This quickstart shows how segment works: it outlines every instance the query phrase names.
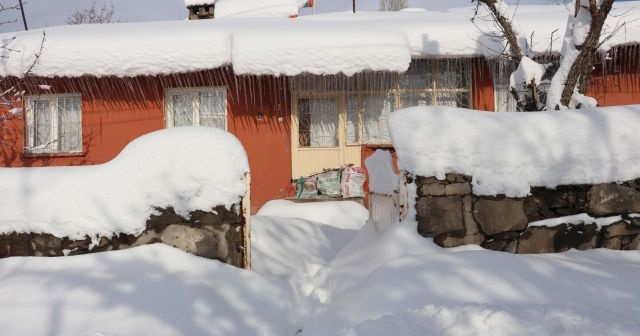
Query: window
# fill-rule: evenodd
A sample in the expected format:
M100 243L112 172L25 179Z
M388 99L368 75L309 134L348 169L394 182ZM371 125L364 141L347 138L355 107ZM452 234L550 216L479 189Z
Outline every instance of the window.
M300 147L334 147L338 146L339 113L337 100L334 98L304 98L298 100L299 118L299 143Z
M294 92L298 95L299 135L300 147L335 147L341 142L335 131L338 127L340 118L344 118L344 133L345 145L371 144L390 144L390 138L387 126L387 119L390 113L401 108L429 105L438 105L471 108L471 80L470 76L471 60L441 60L414 60L407 72L402 74L388 73L363 73L350 77L342 76L321 76L305 75L295 77L292 83ZM330 105L324 98L310 98L320 96L332 96ZM312 132L313 128L322 130L323 141L319 142L320 131Z
M226 130L227 126L227 114L226 89L222 87L204 87L200 88L168 89L166 96L166 117L167 127L196 126L208 126Z
M81 96L78 94L65 94L63 95L50 95L28 96L26 99L26 119L27 125L25 142L26 146L25 151L31 154L82 153L81 120L82 111L81 106Z

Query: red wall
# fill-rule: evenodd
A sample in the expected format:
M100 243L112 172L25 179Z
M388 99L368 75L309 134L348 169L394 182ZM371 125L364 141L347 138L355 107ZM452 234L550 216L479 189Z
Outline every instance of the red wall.
M24 153L24 125L21 117L11 119L0 132L7 139L0 142L0 167L13 167L81 165L99 164L111 160L132 140L144 134L164 128L164 88L226 85L228 89L228 130L239 138L248 154L252 176L251 205L253 213L268 200L286 196L290 188L291 164L289 95L285 79L269 77L235 77L229 69L183 75L128 79L110 78L62 78L32 79L27 87L28 94L49 93L81 93L83 98L82 109L83 154L74 156L59 156L27 157ZM51 85L53 90L44 92L37 84ZM258 121L258 112L262 112L263 119Z

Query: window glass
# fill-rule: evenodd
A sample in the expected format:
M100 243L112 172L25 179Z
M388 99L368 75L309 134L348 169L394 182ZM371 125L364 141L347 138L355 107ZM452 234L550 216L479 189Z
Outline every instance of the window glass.
M404 108L418 106L424 106L433 104L433 97L431 92L402 92L400 99L400 108Z
M360 141L359 123L360 124L358 96L352 95L346 96L346 144L358 144Z
M339 113L337 99L333 98L305 98L299 100L298 106L299 126L299 144L303 147L334 147L338 146L338 120Z
M363 123L364 141L367 143L390 143L390 139L388 131L387 118L390 112L394 110L395 100L393 94L384 93L379 94L369 94L363 95Z
M48 147L50 147L54 140L52 137L52 113L49 100L34 100L33 103L34 126L33 135L33 146L39 150L44 150Z
M58 139L57 143L59 152L69 152L81 150L81 144L80 127L79 129L81 109L80 106L81 102L79 97L71 97L67 98L62 98L58 99Z
M28 109L27 114L26 151L32 153L70 153L82 151L81 122L81 97L78 95L42 95L35 99L27 98Z
M199 106L200 126L208 126L222 129L226 129L226 95L225 91L219 90L203 92L199 93Z
M171 97L172 108L173 126L177 127L186 126L193 126L194 124L193 116L194 112L193 96L190 94L173 94Z
M405 73L401 75L400 84L401 88L404 89L423 90L432 88L433 73L433 69L432 62L425 60L418 60L411 62L409 69Z

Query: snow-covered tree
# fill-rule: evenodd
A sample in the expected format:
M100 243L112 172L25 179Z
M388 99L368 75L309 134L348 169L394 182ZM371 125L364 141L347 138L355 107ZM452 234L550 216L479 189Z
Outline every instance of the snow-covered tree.
M382 11L398 11L400 10L408 7L408 0L380 0L379 6L379 10Z
M501 33L500 38L504 39L506 43L505 54L514 61L517 67L511 77L511 90L518 103L518 110L523 111L551 110L556 109L588 107L597 105L595 99L585 96L587 90L598 48L601 42L601 37L605 21L611 10L614 0L575 0L574 13L569 16L561 54L560 66L553 76L547 91L541 92L541 80L550 69L549 65L536 62L527 36L522 36L514 27L512 20L516 9L508 5L502 0L471 0L477 4L476 15L481 5L488 9L493 21Z
M5 145L5 141L10 130L10 127L6 125L6 122L13 119L19 119L24 116L24 112L20 106L25 92L25 86L26 80L31 74L41 55L47 35L43 32L41 43L33 61L24 73L18 78L13 79L1 78L0 85L3 89L0 93L0 145ZM21 51L12 47L15 38L5 38L0 41L0 53L2 58L21 57ZM20 11L20 5L8 6L0 4L0 12L11 11ZM0 21L0 26L17 21L17 20ZM7 142L8 146L13 146L12 142ZM41 86L46 87L46 85Z
M114 7L112 3L103 3L102 7L98 8L94 0L89 6L82 8L75 9L66 19L66 24L80 24L103 23L110 23L117 22L114 18Z

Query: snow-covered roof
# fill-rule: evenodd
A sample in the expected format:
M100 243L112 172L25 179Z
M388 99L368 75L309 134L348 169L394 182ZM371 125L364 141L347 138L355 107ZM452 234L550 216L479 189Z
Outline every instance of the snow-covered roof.
M68 237L74 239L83 239L87 236L109 236L120 233L139 234L146 228L146 220L155 212L154 207L166 208L172 206L178 214L187 217L194 210L208 211L220 205L230 208L239 202L246 191L246 183L241 179L249 170L247 155L240 142L231 134L211 127L179 127L152 132L129 143L116 158L106 164L91 166L68 167L0 168L0 209L0 234L19 233L48 233L58 237Z
M559 185L576 184L592 184L629 181L640 177L640 149L637 132L640 127L640 105L574 110L520 113L492 113L448 107L414 107L392 113L389 118L389 127L393 145L397 151L399 168L420 176L434 176L444 179L446 173L457 173L473 176L473 193L480 195L493 195L504 194L510 197L523 197L529 194L530 188L536 186L553 188Z
M196 6L211 5L216 3L216 0L184 0L184 3L186 7Z
M46 35L43 53L32 74L43 76L119 76L152 75L203 70L229 65L239 74L297 75L301 73L324 74L344 73L348 75L363 71L403 71L407 69L411 58L475 56L494 56L504 47L484 33L496 28L481 20L475 20L479 27L468 20L473 14L473 7L445 11L401 12L335 13L296 18L219 18L207 20L72 26L64 26L0 35L3 42L15 37L10 46L21 53L3 51L8 58L0 59L0 76L20 76L29 67L38 48L44 31ZM517 28L525 36L534 36L533 52L560 52L561 39L549 45L551 35L559 38L563 36L570 10L563 5L553 6L520 6L514 19ZM607 24L609 31L625 20L629 24L604 43L603 49L622 44L640 42L640 20L632 21L640 18L640 1L616 3Z

